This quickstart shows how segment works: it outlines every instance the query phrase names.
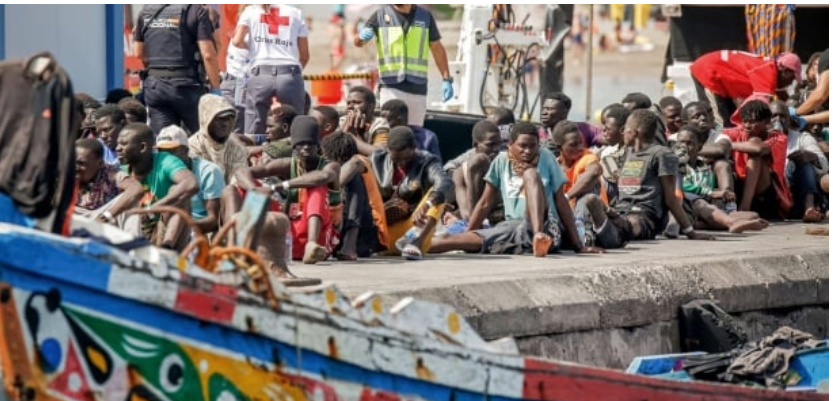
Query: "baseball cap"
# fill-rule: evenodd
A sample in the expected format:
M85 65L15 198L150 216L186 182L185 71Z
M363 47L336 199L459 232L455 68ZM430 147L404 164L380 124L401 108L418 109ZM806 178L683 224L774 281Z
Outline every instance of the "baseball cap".
M175 125L171 125L162 129L157 137L156 146L157 149L165 149L170 150L175 149L181 146L188 146L188 136L184 130L180 127Z
M802 76L802 64L800 58L796 54L787 52L780 54L777 58L777 66L785 68L792 70L794 73L796 82L801 82Z

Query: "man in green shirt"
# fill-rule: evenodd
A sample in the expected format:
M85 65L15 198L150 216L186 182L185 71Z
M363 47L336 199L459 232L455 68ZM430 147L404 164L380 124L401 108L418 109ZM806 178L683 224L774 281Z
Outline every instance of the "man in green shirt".
M199 189L196 178L180 159L168 153L155 153L155 135L148 125L141 123L131 123L124 127L120 132L117 144L117 153L123 170L142 184L145 194L140 203L140 207L172 206L182 208L190 213L190 199ZM162 216L149 216L143 222L143 231L155 245L168 249L181 250L187 245L189 239L184 222L177 214L162 214Z

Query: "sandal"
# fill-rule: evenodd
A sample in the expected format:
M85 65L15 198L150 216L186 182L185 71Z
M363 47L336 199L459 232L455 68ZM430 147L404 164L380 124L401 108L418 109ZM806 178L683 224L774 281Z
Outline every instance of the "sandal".
M422 259L422 252L417 246L412 244L409 244L404 246L401 253L404 260L409 260L416 261Z
M808 208L805 212L802 221L805 223L817 223L822 221L823 216L819 210L815 208Z

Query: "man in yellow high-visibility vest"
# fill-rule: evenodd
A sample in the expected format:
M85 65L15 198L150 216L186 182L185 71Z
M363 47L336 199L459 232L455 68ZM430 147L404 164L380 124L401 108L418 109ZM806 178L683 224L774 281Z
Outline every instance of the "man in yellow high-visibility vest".
M408 125L422 127L425 118L428 71L428 53L429 49L443 78L443 101L447 101L453 97L453 81L449 73L446 50L440 41L441 37L434 18L428 10L419 6L410 4L382 5L370 17L365 26L359 33L353 43L359 48L376 37L380 80L380 105L392 99L400 99L408 105L409 114Z

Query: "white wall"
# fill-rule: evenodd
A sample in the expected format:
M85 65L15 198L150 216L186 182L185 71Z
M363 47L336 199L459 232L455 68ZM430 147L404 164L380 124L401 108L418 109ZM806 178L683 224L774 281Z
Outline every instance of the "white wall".
M75 93L84 92L102 100L106 94L106 50L105 27L105 5L19 5L5 4L6 59L25 57L40 51L50 51L71 77Z

